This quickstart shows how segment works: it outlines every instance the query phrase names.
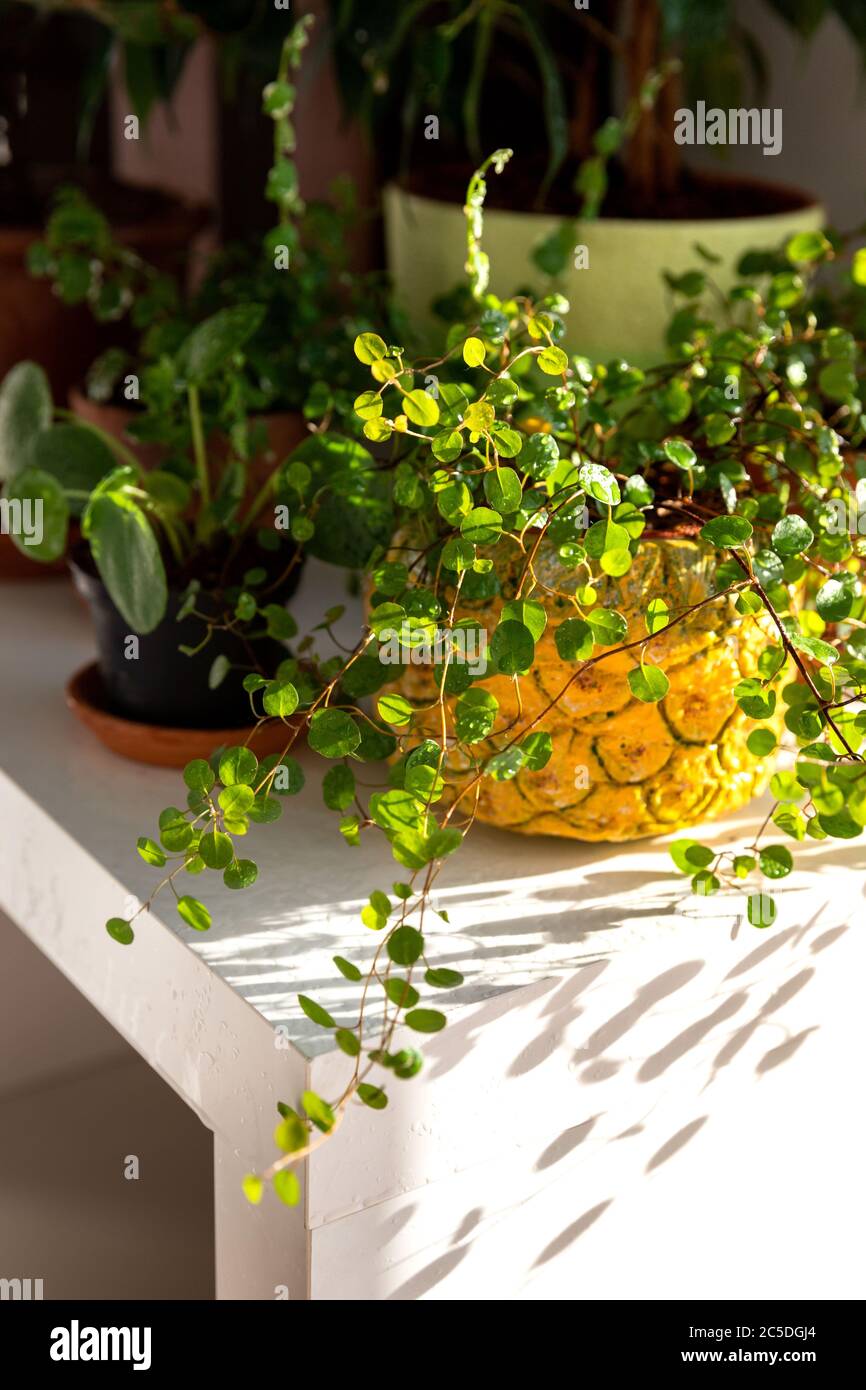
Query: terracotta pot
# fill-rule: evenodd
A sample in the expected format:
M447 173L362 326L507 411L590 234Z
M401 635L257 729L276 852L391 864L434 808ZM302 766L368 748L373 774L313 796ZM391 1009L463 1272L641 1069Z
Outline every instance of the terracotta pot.
M275 412L252 417L253 421L264 424L267 440L266 449L252 460L249 468L250 490L256 492L277 465L282 462L309 434L305 420L301 412ZM211 440L209 448L215 458L224 458L227 451L227 442L217 435Z
M28 359L39 362L46 371L54 391L61 399L70 382L81 375L99 351L100 329L86 306L69 307L56 297L47 281L31 277L26 267L26 257L29 246L41 238L41 229L21 229L0 227L0 380L19 361Z
M128 407L93 401L77 386L73 386L68 393L68 406L78 418L100 429L124 445L137 459L144 469L158 468L165 454L164 446L155 443L139 442L127 433L128 428L135 419L138 412Z
M25 264L28 247L43 236L42 226L0 226L0 380L16 362L27 359L39 362L47 372L56 398L63 399L72 385L81 378L99 352L117 338L116 328L97 324L87 306L68 307L53 292L47 281L31 277ZM205 208L188 206L145 190L134 190L133 216L127 219L122 216L113 224L116 236L160 269L185 276L192 241L209 218ZM74 173L69 173L65 181L75 182Z
M145 469L158 467L164 455L163 446L153 443L140 443L127 433L129 426L136 417L136 412L128 407L96 402L87 397L79 386L70 389L68 398L70 409L81 419L96 426L127 446ZM276 464L281 461L309 435L304 418L299 412L274 412L252 418L263 423L267 437L267 451L253 459L250 469L250 482L252 490L257 490ZM218 435L209 440L209 454L218 461L224 459L227 453L227 441Z
M44 563L31 559L20 550L8 535L0 534L0 582L19 581L28 581L69 576L65 556L51 563ZM79 529L76 525L70 528L70 540L73 544L79 537Z

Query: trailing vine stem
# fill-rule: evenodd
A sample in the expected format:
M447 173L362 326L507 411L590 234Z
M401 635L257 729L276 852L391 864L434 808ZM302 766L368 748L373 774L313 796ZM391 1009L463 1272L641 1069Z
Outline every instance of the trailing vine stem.
M260 1201L266 1181L290 1205L299 1198L296 1165L336 1132L354 1099L382 1110L389 1084L416 1075L423 1062L416 1048L396 1045L397 1028L435 1034L447 1021L440 1011L420 1006L420 988L457 989L463 975L428 962L429 923L438 911L433 894L444 866L482 814L490 787L535 776L554 756L548 719L599 665L627 657L629 696L650 706L664 702L670 683L662 668L672 633L698 634L700 651L710 649L703 613L720 612L718 646L733 622L756 650L726 693L732 717L751 725L747 755L759 764L777 751L782 724L797 753L796 770L773 775L771 810L746 847L714 849L684 838L670 846L674 862L699 896L784 877L794 864L786 845L764 841L771 824L794 840L851 837L866 825L866 785L859 748L866 736L866 621L858 577L861 546L833 526L838 509L866 499L849 470L866 468L857 395L864 380L857 339L841 327L816 324L806 267L832 255L832 243L818 234L792 240L765 291L730 295L720 329L700 306L701 275L683 284L682 345L646 373L619 362L600 367L562 349L567 306L561 296L499 298L487 292L480 240L485 171L509 154L502 150L481 168L467 195L467 240L472 309L449 330L444 351L413 366L403 348L367 331L357 337L354 356L370 370L373 386L355 399L357 431L364 441L393 447L387 460L321 426L285 466L307 534L298 552L334 552L362 517L371 541L364 566L367 615L360 637L340 655L319 654L313 629L274 675L252 671L244 678L256 726L281 719L287 727L282 752L259 762L245 743L185 768L188 809L165 808L159 841L139 840L139 854L153 864L180 857L160 888L184 871L222 870L229 888L253 884L257 865L237 856L234 838L280 814L280 798L300 792L305 774L292 753L301 736L327 764L321 792L349 846L371 831L382 833L405 877L371 893L360 920L380 937L365 968L335 956L339 973L360 987L356 1016L340 1023L317 1001L299 995L301 1010L327 1031L352 1063L342 1088L330 1099L306 1091L294 1106L280 1102L275 1141L282 1155L244 1182L249 1200ZM665 546L671 516L681 518L677 535L702 558L708 577L699 597L652 591L645 607L618 611L619 587L649 545ZM528 709L521 689L549 625L559 663L571 668L553 696ZM777 916L772 894L763 887L747 896L748 920L765 929ZM412 684L412 654L432 641L442 625L445 646ZM203 931L211 921L205 905L185 895L176 902L183 921ZM474 632L487 642L484 670L468 671L465 641ZM353 768L391 759L386 779L359 786ZM385 650L396 636L406 649L395 666ZM130 924L112 918L111 933L131 941ZM316 626L332 638L339 607ZM225 620L241 632L246 620L233 613ZM745 301L753 318L736 322Z

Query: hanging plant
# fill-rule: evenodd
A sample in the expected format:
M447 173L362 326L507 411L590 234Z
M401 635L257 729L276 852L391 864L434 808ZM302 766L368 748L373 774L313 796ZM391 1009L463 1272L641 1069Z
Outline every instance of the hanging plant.
M757 929L775 920L774 883L790 874L798 842L858 836L866 823L865 713L861 708L866 672L860 512L866 502L862 354L854 335L813 311L812 271L842 254L839 244L819 234L795 238L762 287L743 282L707 315L711 268L671 286L681 301L672 329L670 359L645 372L618 360L601 366L561 349L567 304L556 294L538 302L489 295L480 233L487 172L502 167L510 151L499 151L476 173L467 201L471 314L449 328L440 357L412 364L401 347L370 331L357 336L353 351L371 377L354 406L370 448L334 435L316 435L285 466L297 499L294 533L307 549L365 571L367 618L351 652L320 651L317 631L328 633L342 610L330 610L273 682L251 674L246 683L254 717L286 723L285 750L261 763L243 746L185 768L186 803L163 810L154 837L138 840L140 856L165 872L158 889L169 885L182 921L200 931L210 926L210 910L186 889L187 879L217 871L230 889L247 887L258 872L246 849L249 822L272 822L305 782L295 751L304 743L325 765L321 793L350 854L370 836L384 835L396 864L395 879L372 892L358 924L377 939L366 966L335 956L335 970L361 987L358 1012L337 1020L315 999L301 996L300 1007L346 1054L346 1080L339 1094L282 1104L275 1140L282 1155L244 1187L255 1202L269 1179L284 1202L299 1197L294 1165L334 1131L350 1102L386 1107L389 1089L421 1070L421 1052L396 1039L404 1025L421 1039L447 1023L435 999L464 978L430 958L431 893L478 818L532 830L620 838L649 832L636 811L612 829L586 812L596 778L622 797L657 781L636 799L660 829L690 824L748 798L771 777L773 804L760 831L742 843L714 845L686 837L671 845L672 858L697 895L731 894ZM593 746L589 785L563 792L573 736ZM107 923L117 941L132 943L134 918ZM530 810L521 821L502 816L520 802ZM789 758L773 771L780 746Z

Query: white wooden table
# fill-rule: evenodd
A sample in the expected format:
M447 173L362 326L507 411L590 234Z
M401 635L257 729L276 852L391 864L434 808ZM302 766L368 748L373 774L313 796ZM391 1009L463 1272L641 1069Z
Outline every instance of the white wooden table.
M761 933L742 921L742 900L691 900L659 841L621 848L519 838L480 827L441 877L440 905L449 908L430 955L466 975L464 987L436 996L450 1026L422 1044L426 1069L412 1081L389 1080L390 1106L382 1113L353 1104L338 1135L305 1163L303 1203L287 1210L270 1194L252 1209L240 1193L240 1176L271 1161L277 1099L293 1103L307 1086L327 1095L339 1091L348 1061L300 1012L295 995L307 991L342 1019L353 1015L357 988L337 975L330 957L342 953L362 963L375 944L357 916L370 890L401 875L379 841L344 847L317 790L318 761L301 754L309 782L276 824L255 829L259 882L240 894L196 880L215 922L204 936L185 927L162 898L126 949L109 940L102 923L148 895L156 876L133 851L137 835L152 834L159 809L177 800L179 776L116 759L76 723L63 704L64 681L93 651L87 618L63 581L3 587L0 608L0 905L197 1114L214 1134L218 1297L254 1299L554 1299L863 1297L865 1131L863 1107L864 849L859 843L811 844L797 856L809 868L781 884L777 924ZM310 602L337 601L337 574L312 566L303 581ZM731 827L744 835L758 813Z

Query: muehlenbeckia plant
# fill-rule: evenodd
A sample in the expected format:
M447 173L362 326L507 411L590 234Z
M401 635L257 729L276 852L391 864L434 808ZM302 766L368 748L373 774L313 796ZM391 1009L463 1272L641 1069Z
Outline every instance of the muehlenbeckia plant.
M860 573L864 545L856 519L866 503L862 355L853 335L832 323L819 326L811 306L811 269L834 256L833 242L817 234L793 239L786 264L762 285L739 285L709 318L699 307L712 270L672 287L681 297L669 360L643 372L620 360L601 365L562 350L566 304L560 297L500 299L487 293L479 232L488 160L470 189L468 267L474 294L472 315L449 329L439 358L411 363L402 348L371 332L358 336L354 354L369 368L370 384L354 404L373 451L326 434L307 442L287 465L312 544L335 560L351 535L367 593L367 617L350 652L319 651L312 632L276 681L247 678L255 718L285 721L285 751L260 763L247 747L234 747L184 770L187 804L163 810L157 839L139 840L142 858L162 868L184 922L204 930L211 912L185 889L188 878L219 872L231 889L254 882L256 865L238 852L250 822L272 821L305 781L294 752L303 744L323 761L322 796L350 853L370 836L385 836L396 864L395 882L381 884L361 912L361 927L376 936L371 964L335 957L335 970L362 987L357 1015L337 1020L313 998L299 1004L347 1056L341 1092L280 1105L276 1161L244 1185L255 1202L269 1178L283 1201L298 1200L295 1165L334 1128L351 1101L384 1108L389 1086L418 1073L422 1056L396 1039L398 1025L424 1037L446 1025L435 995L463 978L429 958L430 893L472 826L480 784L543 770L553 747L545 716L590 669L627 654L631 694L649 705L665 699L669 681L658 653L666 636L699 608L758 625L762 643L757 674L731 683L731 697L753 724L748 747L757 758L773 753L779 732L793 756L772 781L773 804L760 831L742 844L711 846L686 838L673 845L672 856L698 894L743 893L752 925L769 928L776 915L771 886L790 873L798 841L858 836L866 823L865 711L866 631ZM701 546L712 577L706 598L678 610L663 591L648 594L643 633L628 639L626 618L603 599L640 558L647 537L677 529ZM553 596L563 600L554 635L558 656L574 668L540 716L505 720L488 682L505 677L518 692L533 668ZM423 708L393 685L402 669L379 659L396 632L412 651L439 639L431 665L434 694ZM504 598L482 670L463 660L471 621L459 615L462 601ZM538 557L546 547L570 581L554 594ZM114 918L107 928L121 942L132 942L132 923ZM318 626L328 631L338 614L332 609Z

